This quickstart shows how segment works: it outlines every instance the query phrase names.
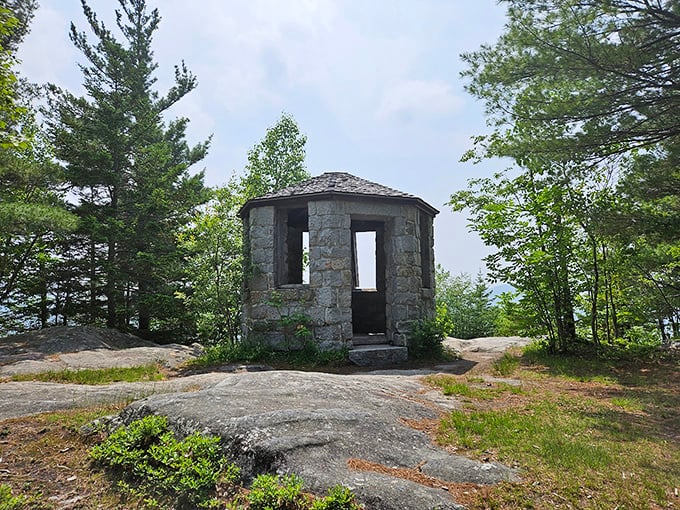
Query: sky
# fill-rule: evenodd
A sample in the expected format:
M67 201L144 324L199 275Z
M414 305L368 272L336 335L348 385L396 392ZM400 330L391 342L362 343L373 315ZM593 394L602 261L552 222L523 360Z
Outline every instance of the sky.
M275 124L284 111L292 115L307 138L306 168L313 176L330 171L343 171L420 197L440 211L435 221L435 259L453 274L484 271L483 257L492 251L475 234L468 231L465 213L453 213L446 204L452 192L465 188L468 178L486 176L505 167L503 161L487 161L477 164L459 162L461 155L471 147L471 137L487 132L482 104L466 93L459 73L466 68L459 55L496 41L504 26L504 8L492 0L192 0L148 0L149 8L158 8L162 19L152 43L157 63L157 88L162 95L172 84L175 66L183 61L198 78L198 87L170 109L170 117L189 117L188 138L192 144L213 136L209 154L195 170L205 170L206 185L221 186L235 173L243 172L249 150L264 137L267 128ZM19 50L20 73L34 83L53 83L78 94L84 94L79 64L86 61L68 38L70 22L90 35L79 0L40 0L30 33ZM116 0L88 0L88 4L108 27L114 29Z

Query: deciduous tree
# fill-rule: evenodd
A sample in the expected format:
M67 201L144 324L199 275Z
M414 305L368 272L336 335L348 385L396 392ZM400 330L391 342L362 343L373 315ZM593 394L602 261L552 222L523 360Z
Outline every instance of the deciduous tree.
M183 295L192 313L200 339L206 343L235 342L240 338L241 293L243 285L243 272L249 270L243 259L243 230L239 210L248 200L299 182L309 177L304 165L306 138L291 115L284 113L277 123L266 131L265 137L248 152L248 163L242 176L232 178L227 185L216 190L213 200L196 217L189 228L183 231L180 237L182 247L192 255L188 257L191 284Z

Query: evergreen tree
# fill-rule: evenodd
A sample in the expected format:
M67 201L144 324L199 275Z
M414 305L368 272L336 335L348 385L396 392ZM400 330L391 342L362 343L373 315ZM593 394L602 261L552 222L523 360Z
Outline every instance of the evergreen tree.
M492 304L491 292L480 272L474 279L468 274L464 273L454 276L438 264L435 272L436 280L436 300L439 310L445 311L447 323L452 324L451 331L446 332L455 337L465 339L489 336L495 334L495 325L497 314L497 308Z
M19 78L14 71L16 50L26 34L36 3L30 0L5 1L0 9L0 118L0 312L0 328L16 330L31 324L45 326L49 317L49 301L45 288L45 271L50 246L55 237L74 228L77 219L66 210L61 187L62 179L60 170L52 161L51 149L36 124L31 103L38 89Z
M104 316L107 327L134 327L145 330L180 326L184 317L173 294L183 279L182 255L177 247L176 234L190 219L197 206L208 200L202 173L191 175L188 169L206 155L208 141L190 148L184 138L188 119L178 119L166 125L162 116L169 108L197 86L196 80L183 63L175 68L175 85L162 97L154 89L156 68L151 47L152 39L161 19L157 9L148 12L145 0L120 0L115 19L124 39L120 42L83 0L83 11L96 42L90 43L86 34L71 24L70 38L89 63L81 66L87 95L81 98L52 86L50 131L60 159L65 162L67 176L78 199L77 212L81 219L78 249L70 255L79 261L80 278L88 282L88 319L95 322L101 315L102 297L106 305Z

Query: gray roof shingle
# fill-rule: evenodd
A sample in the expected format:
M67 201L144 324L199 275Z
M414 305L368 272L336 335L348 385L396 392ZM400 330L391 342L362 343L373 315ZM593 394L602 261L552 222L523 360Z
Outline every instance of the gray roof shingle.
M420 207L435 215L438 211L418 197L389 187L360 178L345 172L328 172L276 191L255 198L247 202L242 209L242 214L255 205L263 205L270 202L277 202L290 198L302 198L317 195L346 195L350 197L359 197L389 199L412 200L418 202Z

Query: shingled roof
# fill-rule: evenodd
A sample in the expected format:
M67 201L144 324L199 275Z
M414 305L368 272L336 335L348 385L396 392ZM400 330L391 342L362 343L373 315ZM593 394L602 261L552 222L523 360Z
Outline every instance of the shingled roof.
M414 201L417 206L435 216L439 211L415 195L396 190L383 185L366 180L344 172L327 172L315 177L273 192L255 198L248 201L241 210L241 216L245 214L251 207L262 205L268 205L289 199L310 198L337 198L341 197L352 198L372 198L405 201Z

